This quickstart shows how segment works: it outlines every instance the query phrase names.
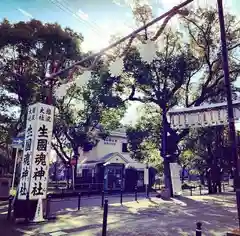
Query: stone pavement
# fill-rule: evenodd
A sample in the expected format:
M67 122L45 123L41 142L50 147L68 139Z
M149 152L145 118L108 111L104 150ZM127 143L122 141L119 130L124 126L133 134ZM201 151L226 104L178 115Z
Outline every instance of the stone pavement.
M210 195L183 197L166 201L153 197L150 199L140 199L137 203L131 199L125 201L122 207L119 203L112 203L109 205L108 226L107 236L118 236L125 235L132 236L136 235L145 236L160 236L195 235L195 223L200 220L203 224L203 235L211 236L212 235L226 235L225 232L237 226L236 212L235 195L233 194ZM16 230L22 235L57 236L61 235L80 236L101 236L103 210L98 206L90 206L86 207L82 207L80 211L72 208L65 208L58 212L58 220L42 224L25 227L18 225ZM13 235L11 234L0 234L1 235Z

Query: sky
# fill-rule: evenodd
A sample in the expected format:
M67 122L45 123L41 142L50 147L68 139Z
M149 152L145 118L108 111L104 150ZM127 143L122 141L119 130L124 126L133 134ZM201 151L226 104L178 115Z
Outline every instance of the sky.
M34 18L46 22L54 23L56 22L63 27L69 27L77 32L82 33L84 37L83 50L86 51L90 50L97 51L108 45L111 35L115 35L115 34L124 36L136 29L131 12L131 8L133 0L0 0L0 19L7 18L10 22L26 21ZM149 0L153 10L153 14L157 16L181 2L181 0ZM228 10L239 16L240 10L239 0L225 0L224 3ZM124 123L129 123L133 120L136 120L136 110L139 104L133 104L129 110L124 120ZM195 0L195 3L208 4L216 3L218 0ZM147 0L142 0L140 1L144 2ZM173 24L177 24L177 22L173 22Z

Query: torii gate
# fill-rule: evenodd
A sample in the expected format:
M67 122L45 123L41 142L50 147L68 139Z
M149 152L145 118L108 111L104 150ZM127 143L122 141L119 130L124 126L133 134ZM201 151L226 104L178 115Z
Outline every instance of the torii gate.
M168 114L170 121L171 128L176 129L183 129L192 128L205 127L223 125L228 125L227 104L225 101L224 103L220 103L204 105L196 107L185 108L173 109L168 111ZM233 101L234 120L236 121L240 119L240 100Z

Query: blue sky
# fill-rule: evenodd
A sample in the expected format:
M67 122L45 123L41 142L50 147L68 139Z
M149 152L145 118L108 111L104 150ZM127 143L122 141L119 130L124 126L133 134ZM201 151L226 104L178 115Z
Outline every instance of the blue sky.
M65 27L69 27L78 32L82 33L85 39L83 46L83 50L99 50L109 44L110 36L117 34L126 35L136 28L131 12L131 4L133 0L0 0L0 20L6 18L12 22L22 21L26 21L33 18L46 22L56 22ZM156 16L178 4L182 0L150 0L154 15ZM225 0L229 10L235 14L239 15L240 11L240 0ZM139 106L135 104L130 110L126 118L127 124L136 114L136 108ZM195 2L201 2L202 5L206 2L211 3L216 3L218 0L195 0Z
M131 15L131 9L127 7L122 7L114 3L110 0L0 0L0 6L1 12L0 14L1 18L7 17L12 23L21 20L27 20L32 17L45 22L56 22L64 27L68 26L74 30L80 32L84 35L87 42L86 49L100 49L101 46L106 46L109 40L110 32L113 34L119 30L122 30L120 26L120 22L127 21L128 15ZM92 39L99 39L96 41Z
M25 21L31 18L35 18L44 22L56 22L64 27L68 26L74 30L82 33L85 38L84 49L98 50L103 47L108 45L110 35L119 34L124 35L132 31L135 27L131 12L131 4L133 0L0 0L0 19L6 18L12 22L16 22L21 20ZM155 16L181 2L181 0L148 0L151 4ZM240 7L239 0L224 0L235 14L240 13ZM204 3L205 2L217 2L217 0L195 0L196 4L198 2ZM145 0L140 0L144 2Z

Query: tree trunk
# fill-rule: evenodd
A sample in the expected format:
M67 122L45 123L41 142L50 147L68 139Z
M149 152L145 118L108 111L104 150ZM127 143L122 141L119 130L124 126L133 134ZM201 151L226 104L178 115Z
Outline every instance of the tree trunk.
M182 171L182 178L181 180L183 185L184 182L184 179L186 166L184 165L183 164Z
M172 196L173 196L172 182L171 179L170 165L168 159L167 161L165 157L164 162L164 178L165 188L168 189L169 189L171 197Z
M211 176L210 170L207 170L206 173L207 182L208 190L209 194L212 194L213 190L212 192L212 183L211 178L210 174Z
M58 182L57 181L57 160L54 164L54 181Z
M74 170L74 181L75 179L74 183L76 181L77 175L77 167L79 156L79 146L75 147L73 151L74 151L74 157L76 160L76 164ZM74 188L76 187L74 186L73 186Z
M216 186L217 184L218 193L221 193L222 191L221 181L219 181L221 180L217 181Z
M205 185L204 173L201 173L200 176L200 181L201 185Z
M212 182L209 176L207 180L208 186L208 190L209 194L212 194L213 193L212 186Z
M217 172L216 167L217 166L213 165L210 172L211 172L210 177L211 175L212 187L212 193L217 193Z
M69 179L70 181L70 166L68 166L67 169L67 187L69 190L70 183Z

